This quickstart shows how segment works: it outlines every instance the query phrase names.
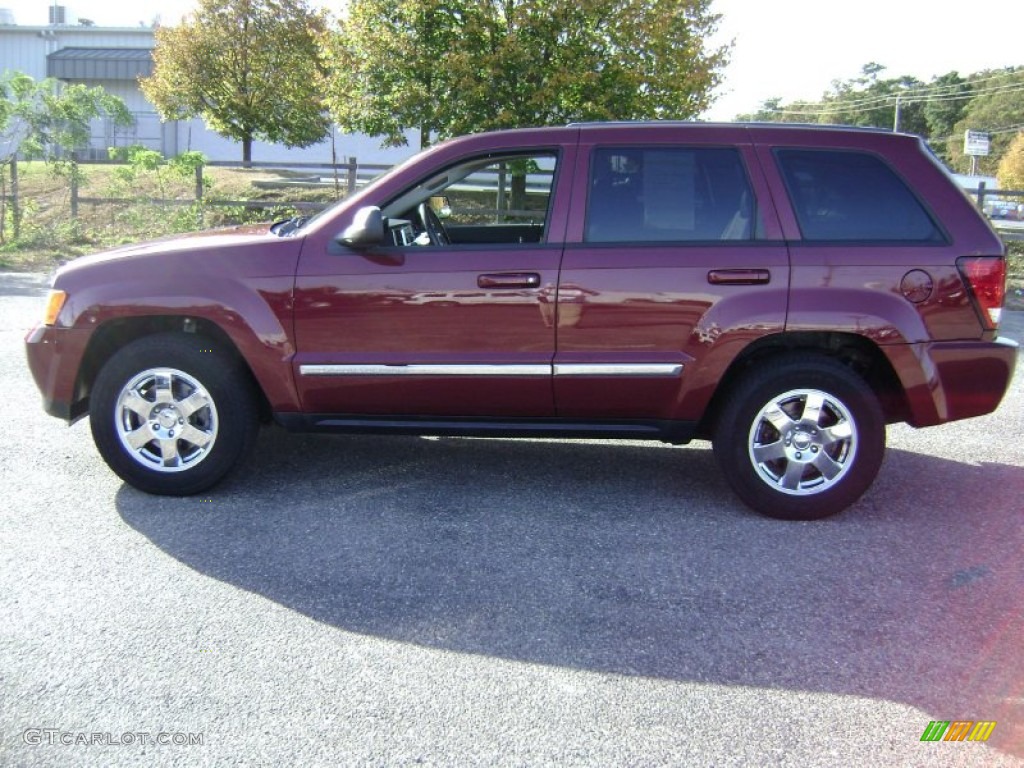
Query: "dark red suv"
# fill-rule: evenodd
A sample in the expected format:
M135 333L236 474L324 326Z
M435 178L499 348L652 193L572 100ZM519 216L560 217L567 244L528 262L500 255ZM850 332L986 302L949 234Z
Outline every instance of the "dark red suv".
M747 504L770 517L814 519L845 509L869 487L883 459L886 422L926 426L989 413L999 405L1015 366L1016 346L996 335L1005 282L1004 245L917 137L864 130L788 126L636 123L585 125L491 133L449 141L414 158L357 194L314 217L144 244L78 260L57 272L45 321L27 337L28 359L49 413L70 421L89 413L97 447L112 469L133 486L157 494L191 494L210 488L236 465L253 443L260 423L271 419L291 430L654 439L676 443L708 437L728 481Z

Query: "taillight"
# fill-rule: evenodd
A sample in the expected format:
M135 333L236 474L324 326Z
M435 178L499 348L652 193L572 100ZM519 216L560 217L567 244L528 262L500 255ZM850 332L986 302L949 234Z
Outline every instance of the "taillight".
M999 323L1005 294L1006 278L1006 261L1000 257L962 257L957 260L958 268L973 297L975 304L986 330L995 330Z

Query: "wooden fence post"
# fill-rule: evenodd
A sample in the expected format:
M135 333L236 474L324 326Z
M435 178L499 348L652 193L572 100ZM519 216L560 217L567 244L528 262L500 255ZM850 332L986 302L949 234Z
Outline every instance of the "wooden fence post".
M351 196L355 193L357 184L357 174L358 166L356 157L350 157L348 161L347 186L347 191L346 196Z
M13 238L16 242L19 238L21 213L20 209L18 185L18 173L17 158L15 155L11 160L10 170L11 182L11 201L12 223Z
M70 179L70 194L71 216L74 221L78 218L79 187L78 180L77 168L72 168L72 171Z
M203 196L203 164L198 164L195 169L195 198L197 203L201 203Z
M197 211L197 225L201 230L204 226L203 193L203 179L204 165L201 163L195 167L195 195Z

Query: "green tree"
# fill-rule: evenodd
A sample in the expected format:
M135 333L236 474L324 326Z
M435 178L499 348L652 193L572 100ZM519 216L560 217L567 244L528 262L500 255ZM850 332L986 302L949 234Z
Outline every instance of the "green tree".
M912 77L880 78L886 67L871 61L862 67L860 75L854 78L834 81L830 90L817 102L800 101L785 105L777 98L766 100L756 113L737 116L742 120L850 125L892 129L897 123L897 105L899 109L898 125L901 131L926 135L927 127L921 94L925 84Z
M200 0L199 7L180 26L157 29L153 76L141 81L142 90L164 119L186 119L199 116L218 134L242 142L242 158L245 163L252 160L252 143L255 138L298 148L316 143L326 136L330 127L322 99L323 62L317 42L327 26L324 14L311 10L303 0Z
M970 101L962 119L957 122L947 142L947 154L951 167L964 173L970 168L970 160L963 154L965 130L990 132L990 155L979 158L978 170L981 174L994 175L1018 128L1024 123L1024 68L1014 68L997 72L981 72L971 78L974 96Z
M773 97L763 101L758 110L752 113L738 114L735 119L741 122L773 122L812 123L816 122L822 109L819 103L813 102L800 101L787 104L783 104L781 97Z
M925 102L923 110L929 136L935 139L945 138L952 133L955 125L963 116L969 103L972 89L970 83L956 72L951 72L933 79L930 84L934 91Z
M880 78L885 66L872 62L863 67L861 76L848 80L834 82L832 91L824 95L818 122L823 123L894 129L897 125L900 131L922 134L926 134L927 126L923 111L923 102L920 96L924 84L915 78L907 76L892 78Z
M1008 190L1024 190L1024 130L1016 134L1002 158L998 168L998 176L1000 188Z
M897 97L900 104L900 129L926 138L940 157L954 170L967 172L972 165L963 152L965 130L971 130L991 133L990 154L978 161L978 171L989 176L995 173L1015 134L1024 123L1024 67L1011 67L999 70L986 70L963 77L954 72L935 77L927 84L910 77L886 79L880 77L885 67L871 62L863 68L860 77L836 81L820 101L785 104L778 98L769 99L754 113L737 116L740 120L831 123L892 128Z
M382 137L386 145L404 145L406 129L418 129L424 146L433 139L486 130L591 120L693 117L707 107L727 59L728 46L710 49L707 44L720 18L710 10L711 0L353 0L338 30L324 41L329 68L328 102L333 116L343 128Z
M972 81L952 72L933 78L928 84L907 75L891 79L881 77L886 67L873 62L864 66L858 77L833 82L831 90L825 93L819 101L784 104L777 98L766 100L757 112L737 116L741 120L780 122L803 122L865 126L892 129L896 124L896 107L898 102L900 112L898 124L901 131L915 133L936 142L935 147L946 160L950 159L947 141L965 115L974 92Z
M7 206L7 182L17 155L32 159L42 159L54 169L76 179L79 172L75 151L88 146L92 136L92 120L107 118L116 126L123 127L133 124L133 117L122 100L99 87L90 87L80 84L67 85L51 78L39 81L21 72L5 72L0 78L0 243L6 240ZM14 209L12 219L14 235L18 236L19 212Z

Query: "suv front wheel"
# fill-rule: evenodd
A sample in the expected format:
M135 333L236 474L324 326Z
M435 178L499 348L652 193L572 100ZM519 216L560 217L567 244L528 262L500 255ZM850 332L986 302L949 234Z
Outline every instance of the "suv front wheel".
M116 353L101 370L91 391L90 419L94 442L105 461L123 480L145 492L166 495L188 495L207 490L224 477L252 447L258 431L258 410L252 384L238 360L214 347L209 340L194 334L163 334L135 340Z
M843 364L828 358L811 355L788 356L756 365L728 394L714 432L714 454L728 482L746 504L769 517L791 520L813 520L837 514L858 499L869 487L879 471L885 449L885 420L876 395L863 379Z

